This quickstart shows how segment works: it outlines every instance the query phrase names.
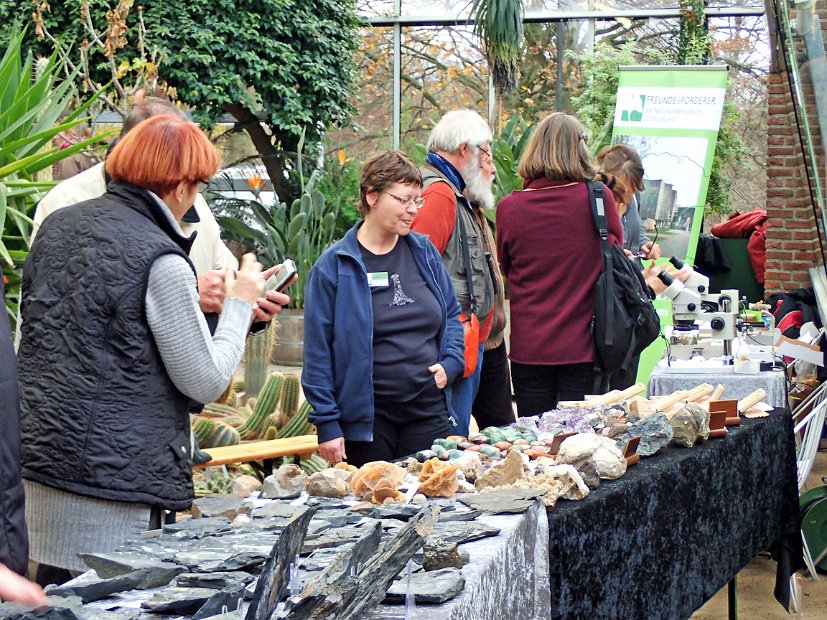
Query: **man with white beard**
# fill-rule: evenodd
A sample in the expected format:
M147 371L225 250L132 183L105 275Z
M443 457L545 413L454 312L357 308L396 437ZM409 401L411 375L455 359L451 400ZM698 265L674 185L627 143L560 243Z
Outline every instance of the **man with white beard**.
M442 117L430 134L426 162L422 168L424 205L419 211L412 225L413 230L427 235L440 253L462 308L462 317L467 319L473 313L479 321L479 343L475 351L466 350L466 361L476 355L476 365L466 364L466 376L455 381L452 386L452 407L460 419L455 420L457 434L467 435L473 403L479 387L484 345L490 334L495 314L493 310L496 292L493 258L493 248L479 218L480 210L472 207L472 200L481 207L494 206L491 188L493 165L491 154L492 132L480 115L470 110L455 110ZM471 277L467 277L466 262L471 265Z

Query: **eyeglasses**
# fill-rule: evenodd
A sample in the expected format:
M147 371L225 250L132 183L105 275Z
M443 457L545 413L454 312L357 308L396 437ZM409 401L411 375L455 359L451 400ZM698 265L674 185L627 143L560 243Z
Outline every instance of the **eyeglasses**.
M421 197L413 198L403 198L392 193L385 191L382 193L385 193L393 198L399 202L402 206L406 208L412 205L417 209L419 209L425 204L425 199Z
M488 157L488 158L493 160L493 156L492 155L491 150L487 149L480 145L478 145L478 149Z
M198 182L198 193L204 193L209 187L209 182L207 181L202 181L204 180Z

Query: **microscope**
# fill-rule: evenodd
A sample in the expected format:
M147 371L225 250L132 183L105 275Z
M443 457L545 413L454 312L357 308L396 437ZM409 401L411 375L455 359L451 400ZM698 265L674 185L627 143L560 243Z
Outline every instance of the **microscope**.
M672 257L669 262L677 269L689 274L684 281L674 278L664 271L657 276L667 287L662 294L672 301L674 326L671 335L668 339L670 346L670 358L684 360L700 355L705 358L720 356L723 365L730 365L734 363L733 342L737 335L739 306L739 291L733 289L723 290L719 293L709 293L709 279L676 257Z

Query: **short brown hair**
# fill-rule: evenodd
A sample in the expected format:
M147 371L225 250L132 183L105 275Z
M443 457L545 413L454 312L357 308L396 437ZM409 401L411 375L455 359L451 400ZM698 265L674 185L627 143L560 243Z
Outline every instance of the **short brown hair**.
M220 160L217 150L195 124L177 116L159 115L143 121L124 136L106 159L105 169L113 180L124 181L151 191L160 196L164 196L175 188L180 182L197 183L213 176L219 168Z
M604 147L598 154L597 160L600 170L608 174L623 175L631 182L634 191L644 191L643 181L644 171L641 158L634 148L622 143Z
M520 176L526 180L541 178L561 180L584 181L594 179L597 169L587 147L585 129L577 118L561 112L556 112L547 116L541 121L532 135L520 161L518 171Z
M421 188L423 183L421 174L417 166L410 160L406 154L400 151L387 151L369 159L363 166L360 181L360 198L358 210L364 218L370 211L366 196L372 192L380 192L393 183L399 183L416 186Z

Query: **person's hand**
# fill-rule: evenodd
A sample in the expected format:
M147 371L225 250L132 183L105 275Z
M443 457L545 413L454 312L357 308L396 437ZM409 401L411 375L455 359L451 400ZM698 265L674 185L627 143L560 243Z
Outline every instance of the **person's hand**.
M282 292L272 291L265 291L264 296L257 299L254 309L254 321L269 322L290 302L290 297ZM263 272L262 276L265 282L273 275L279 271L281 265L276 265ZM298 278L296 274L284 288L290 287Z
M658 294L662 293L668 287L656 277L664 270L665 264L657 265L653 262L643 269L642 274L647 285L652 288L655 293Z
M659 258L661 254L660 246L656 243L652 242L648 242L640 247L640 252L644 258L653 260Z
M339 437L319 444L319 452L322 458L334 464L334 465L347 459L345 451L345 441L343 437Z
M625 249L623 250L625 254L628 258L633 260L637 258L635 254L633 254L631 250L623 248Z
M214 270L201 274L198 278L199 303L201 310L205 313L220 313L222 309L225 296L225 276L224 272L218 270Z
M47 598L40 586L27 580L0 564L0 600L5 601L14 602L24 606L34 608L48 605Z
M439 389L443 389L447 386L448 382L447 374L442 365L438 363L433 365L428 368L429 372L434 376L435 383Z
M262 276L262 266L256 259L255 254L249 253L242 256L240 268L237 272L227 268L225 276L225 297L237 297L242 299L252 307L263 291L265 282Z

